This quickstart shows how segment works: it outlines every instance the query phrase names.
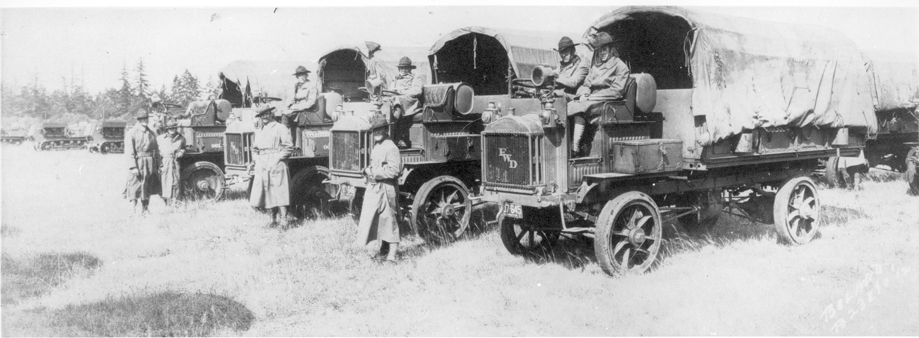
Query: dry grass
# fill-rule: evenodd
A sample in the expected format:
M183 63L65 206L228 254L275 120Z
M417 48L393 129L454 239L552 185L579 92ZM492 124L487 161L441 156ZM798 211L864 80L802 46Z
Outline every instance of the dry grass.
M289 231L262 228L268 217L252 210L242 198L213 204L197 202L169 210L155 200L150 217L131 217L128 205L121 197L123 158L76 152L35 153L25 148L4 147L2 155L2 251L5 257L18 261L44 254L84 252L102 261L92 275L75 275L40 295L2 306L3 335L298 335L710 335L788 335L914 335L919 334L919 207L919 198L906 196L903 181L865 180L863 191L821 190L825 223L817 240L801 247L778 245L772 228L724 216L711 232L690 235L677 226L667 224L662 259L650 273L610 278L593 262L591 242L567 239L541 257L525 258L507 254L495 229L482 229L462 241L447 246L428 246L413 236L406 239L402 264L394 266L379 265L369 258L376 248L354 246L355 227L349 219L306 221ZM181 297L196 297L207 304L227 304L226 310L208 312L232 318L219 325L202 326L206 306L164 306L196 302ZM863 283L874 266L882 266L884 273L869 275L888 282L868 299ZM832 319L826 311L830 304L837 313ZM844 316L847 325L833 327Z

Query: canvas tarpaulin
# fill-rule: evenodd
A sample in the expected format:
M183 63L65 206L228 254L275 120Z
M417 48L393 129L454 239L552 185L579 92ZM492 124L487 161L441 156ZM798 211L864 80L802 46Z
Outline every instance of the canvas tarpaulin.
M868 68L871 75L872 89L872 94L876 111L886 111L898 109L915 109L919 104L919 57L915 54L886 51L865 52L865 58L869 61Z
M457 29L446 34L431 47L429 55L434 56L449 42L467 34L477 33L495 38L507 51L507 57L514 71L518 78L529 78L533 69L537 66L544 65L557 68L559 64L559 55L553 48L557 47L559 39L563 36L576 37L572 34L506 29L497 29L485 27L472 26ZM578 53L583 59L586 55L586 49L579 44Z
M319 74L318 78L320 82L318 86L322 88L323 73L327 72L326 68L329 58L333 53L346 50L355 52L355 57L360 57L364 64L365 68L373 67L377 67L376 71L384 73L384 78L392 80L399 74L397 66L402 57L408 57L417 68L413 69L414 76L424 76L426 83L430 83L431 79L430 72L430 68L426 60L426 49L422 47L394 47L382 46L380 50L374 53L374 59L379 62L372 62L368 57L368 51L364 43L339 46L328 51L320 56L318 64Z
M623 7L604 15L584 34L585 38L597 29L603 30L619 21L635 20L634 15L652 12L684 19L690 28L683 48L688 54L693 85L691 108L695 116L706 116L709 131L715 141L758 127L812 126L823 127L865 127L870 135L876 133L877 123L874 116L868 74L865 70L865 61L853 42L839 32L817 26L767 22L751 19L725 16L671 7Z

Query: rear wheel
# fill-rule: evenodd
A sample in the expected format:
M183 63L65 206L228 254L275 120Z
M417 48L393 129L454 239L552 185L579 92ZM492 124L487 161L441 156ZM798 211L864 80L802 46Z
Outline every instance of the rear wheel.
M468 227L471 215L472 207L468 189L465 184L455 177L446 175L437 177L423 184L412 203L411 220L417 234L426 240L440 243L452 241L460 237Z
M606 203L597 221L594 245L595 252L598 262L603 270L610 275L621 273L641 273L647 270L655 261L662 241L662 227L660 215L657 205L647 194L632 191L621 195Z
M808 177L796 177L785 182L776 193L775 201L773 207L774 223L779 240L788 244L798 245L810 242L815 236L820 224L820 202L815 183Z
M843 188L847 185L844 176L844 169L842 173L838 168L839 158L834 156L827 159L825 167L825 176L826 182L829 187L837 187Z
M919 195L919 168L917 168L917 164L915 161L911 160L917 156L917 148L912 148L909 152L906 159L906 179L908 183L909 189L909 193L913 195Z
M223 172L218 166L213 163L204 161L200 161L193 164L182 170L180 187L182 191L182 198L188 200L199 200L216 201L223 197L226 186Z

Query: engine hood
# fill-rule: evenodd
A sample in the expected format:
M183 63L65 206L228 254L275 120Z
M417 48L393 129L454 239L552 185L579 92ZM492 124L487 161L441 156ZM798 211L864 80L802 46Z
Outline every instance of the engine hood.
M505 133L516 134L539 135L545 134L542 125L537 114L528 114L521 116L505 116L492 123L488 124L482 134L494 134Z

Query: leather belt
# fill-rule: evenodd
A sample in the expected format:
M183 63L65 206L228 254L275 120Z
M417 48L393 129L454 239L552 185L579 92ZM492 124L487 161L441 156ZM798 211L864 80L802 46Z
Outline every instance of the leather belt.
M263 149L265 150L260 149L256 149L256 154L261 155L271 154L278 153L281 151L277 149Z

